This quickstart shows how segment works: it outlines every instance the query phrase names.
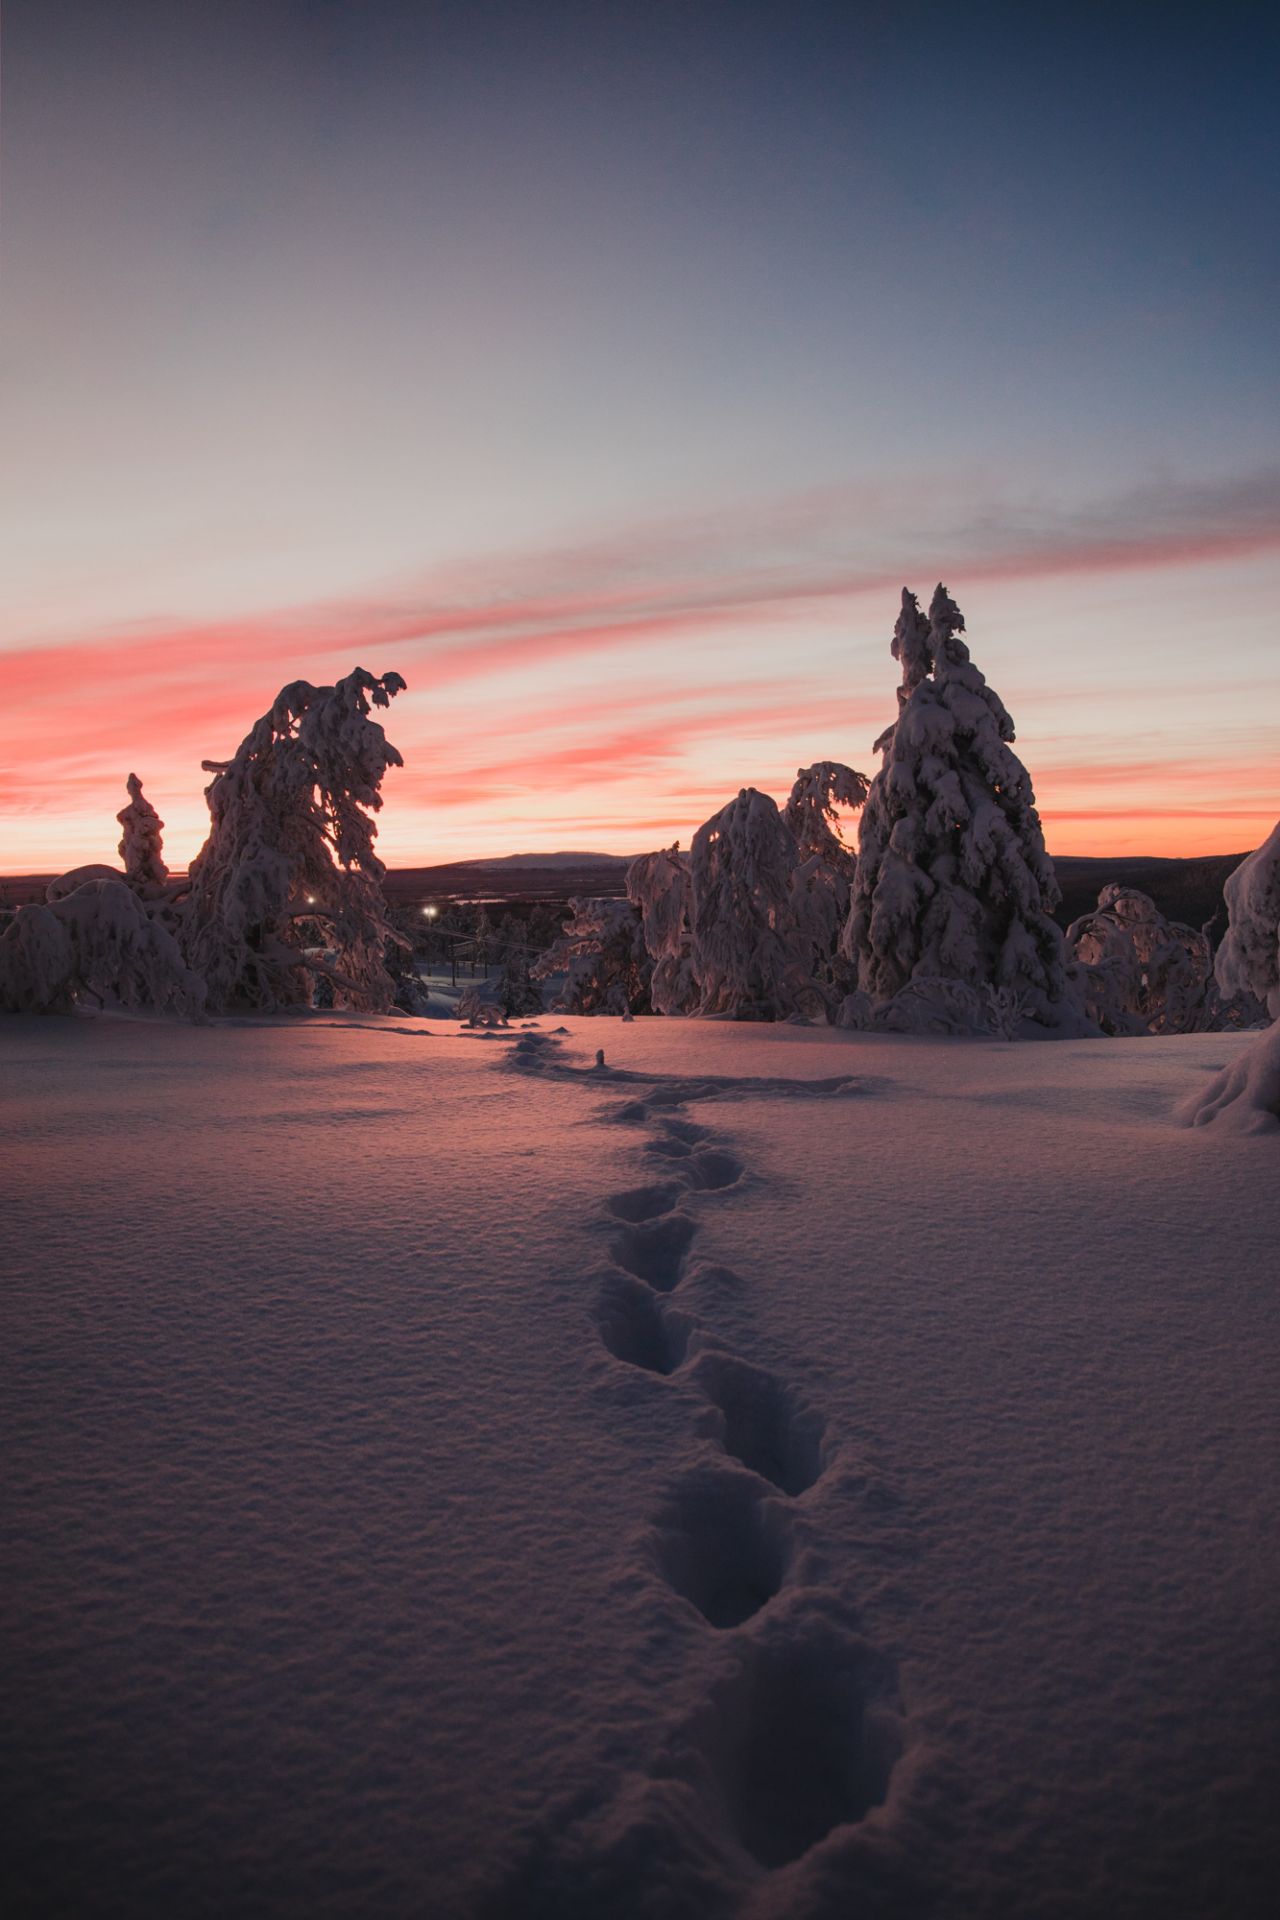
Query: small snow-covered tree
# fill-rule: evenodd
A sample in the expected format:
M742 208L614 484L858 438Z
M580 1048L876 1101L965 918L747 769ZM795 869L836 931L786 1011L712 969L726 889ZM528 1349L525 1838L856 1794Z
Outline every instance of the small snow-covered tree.
M1265 1002L1273 1020L1280 1020L1280 821L1267 839L1230 874L1223 889L1228 912L1228 929L1216 956L1215 969L1218 985L1224 995L1248 993Z
M519 937L521 930L516 922L507 942L500 987L500 1001L506 1015L516 1017L541 1012L543 1003L541 991L532 979L529 948Z
M170 872L162 856L163 823L154 807L144 796L141 782L136 774L130 773L127 780L129 803L116 817L123 830L118 850L123 861L127 883L144 898L162 897L166 891Z
M564 976L554 1002L556 1010L581 1014L623 1014L648 1011L651 969L638 910L625 899L583 897L570 900L571 918L561 935L530 969L534 981Z
M116 1007L170 1011L198 1017L205 1004L205 982L187 966L178 942L120 877L92 880L50 902L22 907L0 937L0 1008L16 1012L68 1013L91 1008Z
M802 859L817 857L850 885L856 865L856 853L840 833L840 809L855 810L864 805L870 787L865 775L843 764L827 760L799 770L784 810L784 817L794 836Z
M653 1012L667 1016L691 1013L698 1001L698 989L691 962L691 883L688 859L679 852L678 845L636 858L629 866L626 879L628 900L641 912L644 944L653 967L649 993Z
M1014 722L971 660L959 609L939 584L927 620L906 588L890 651L902 664L898 719L875 743L884 756L863 810L851 906L841 945L857 971L858 985L877 1006L889 1001L913 980L935 978L1010 994L1042 1028L1080 1031L1083 1020L1069 993L1061 933L1050 916L1061 897L1043 839L1029 775L1011 748Z
M795 838L772 798L748 787L697 831L691 847L691 965L699 987L698 1013L748 1019L773 1020L825 1011L826 996L814 978L813 951L823 932L812 898L796 878L802 864Z
M799 770L783 815L796 841L802 862L792 883L796 892L805 896L801 917L811 928L810 964L813 976L830 990L833 1005L838 1005L857 981L840 947L840 936L848 915L857 856L840 833L840 809L859 809L865 802L869 786L865 776L840 762L823 761Z
M1206 1024L1208 988L1213 965L1207 935L1183 923L1167 920L1149 896L1137 889L1113 884L1103 888L1095 910L1071 923L1065 944L1082 972L1087 1013L1107 1033L1180 1033L1198 1030Z
M379 887L385 868L373 849L383 776L403 760L370 714L371 705L384 707L406 684L395 672L377 677L359 668L332 686L316 687L302 680L286 686L228 761L202 763L215 776L206 791L212 822L209 837L191 865L189 891L183 903L183 935L191 964L207 979L213 1008L266 1008L309 1004L315 974L331 979L340 1004L382 1012L392 1003L394 988L383 964L384 945L394 937Z

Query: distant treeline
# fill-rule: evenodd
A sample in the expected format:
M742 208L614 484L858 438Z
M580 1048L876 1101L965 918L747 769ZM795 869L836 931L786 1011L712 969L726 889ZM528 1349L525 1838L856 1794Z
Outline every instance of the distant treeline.
M1166 917L1200 927L1211 921L1215 944L1226 924L1222 884L1245 856L1241 853L1181 859L1143 856L1097 857L1058 857L1054 864L1064 899L1054 917L1063 928L1094 907L1102 887L1111 884L1137 887L1148 894ZM510 912L524 920L538 904L555 909L558 924L571 896L621 897L625 890L625 868L613 865L577 869L549 868L500 869L451 865L388 871L383 886L389 905L395 908L431 903L490 901L499 913ZM50 876L0 877L0 906L12 907L43 899Z

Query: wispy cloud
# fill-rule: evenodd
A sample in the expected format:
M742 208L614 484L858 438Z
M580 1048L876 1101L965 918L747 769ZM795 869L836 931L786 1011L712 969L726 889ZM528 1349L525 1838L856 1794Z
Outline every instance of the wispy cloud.
M404 672L411 688L388 727L410 763L396 795L399 807L419 810L424 852L429 844L428 808L459 817L469 802L520 800L528 822L549 790L583 797L631 785L638 823L718 785L724 748L752 728L781 742L808 733L818 751L858 757L848 740L872 734L893 709L888 663L877 650L873 681L868 636L881 648L904 579L926 592L942 576L960 597L986 583L1176 567L1280 550L1280 470L1271 469L1211 486L1168 482L1081 506L984 496L976 507L951 480L826 489L720 506L703 514L642 523L535 553L493 553L381 590L220 620L147 620L37 645L16 638L0 651L5 683L0 728L11 806L105 808L130 768L199 791L199 758L228 752L285 679L327 679L355 664ZM1038 769L1038 786L1048 798L1079 799L1102 778L1132 787L1136 811L1158 818L1157 791L1174 764L1113 755L1108 773L1082 758ZM838 690L831 688L833 629L845 612L854 633ZM1112 810L1054 806L1057 819L1112 818ZM1220 790L1226 767L1206 760L1197 777ZM457 709L442 729L438 703L447 696Z

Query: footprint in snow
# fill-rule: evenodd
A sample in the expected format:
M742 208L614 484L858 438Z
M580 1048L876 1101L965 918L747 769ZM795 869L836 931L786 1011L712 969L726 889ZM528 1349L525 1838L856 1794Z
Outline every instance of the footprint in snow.
M658 1569L674 1591L691 1603L713 1629L729 1630L751 1619L779 1592L791 1560L790 1521L779 1501L763 1493L755 1480L709 1463L684 1477L655 1518L652 1550Z
M798 1860L838 1828L860 1821L887 1798L891 1775L903 1745L893 1666L860 1638L822 1618L798 1618L776 1637L744 1642L742 1664L736 1676L720 1691L713 1758L730 1823L744 1848L766 1869L775 1870Z
M685 1358L693 1325L687 1316L665 1306L649 1285L627 1274L619 1272L605 1276L600 1283L594 1313L603 1345L617 1359L627 1365L664 1377L676 1372Z
M640 1221L615 1238L610 1247L611 1258L622 1270L645 1282L658 1292L670 1292L678 1285L684 1273L689 1249L696 1231L696 1223L685 1214L669 1213L660 1219Z
M731 1354L707 1352L699 1357L693 1372L713 1409L712 1430L730 1456L789 1496L797 1497L815 1484L825 1467L822 1444L825 1424L821 1416L806 1406L775 1376Z
M663 1182L615 1193L607 1199L606 1204L609 1210L616 1218L633 1223L650 1220L671 1212L684 1192L684 1187L673 1182Z
M673 1160L681 1160L689 1158L694 1150L690 1144L678 1139L662 1136L647 1140L644 1144L644 1150L651 1155Z
M719 1191L736 1184L741 1180L744 1170L743 1163L729 1152L711 1147L700 1147L693 1150L681 1173L692 1187L707 1191Z

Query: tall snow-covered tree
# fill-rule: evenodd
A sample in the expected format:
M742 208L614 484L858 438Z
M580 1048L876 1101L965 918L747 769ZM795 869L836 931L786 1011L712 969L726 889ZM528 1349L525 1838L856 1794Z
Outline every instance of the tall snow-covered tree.
M170 872L162 856L162 833L164 824L154 807L144 796L141 782L136 774L130 773L127 780L129 803L116 817L123 831L118 850L124 863L126 880L142 897L159 897L165 892Z
M536 961L530 971L533 981L564 976L554 1002L557 1010L581 1014L624 1014L648 1011L651 968L644 941L641 915L629 901L602 897L581 897L570 900L571 918L558 939Z
M823 931L812 896L796 881L802 862L795 838L772 798L750 787L698 829L691 846L691 967L699 987L698 1013L768 1020L823 1011L826 997L814 979L812 952Z
M1266 1003L1273 1020L1280 1020L1280 821L1267 839L1230 874L1223 889L1228 913L1228 929L1216 956L1215 970L1220 990L1227 995L1250 993Z
M969 657L960 610L939 584L926 620L914 595L904 588L891 651L902 666L898 719L875 743L884 756L862 812L857 866L842 946L873 1006L883 1006L911 982L939 979L1015 998L1032 1022L1047 1029L1080 1030L1081 1015L1069 993L1061 933L1050 916L1061 897L1044 842L1028 772L1011 749L1015 726L999 698Z
M206 791L212 822L209 837L191 865L189 891L182 905L183 936L190 962L208 981L211 1008L222 1009L308 1005L317 973L331 979L339 1004L382 1012L392 1003L394 988L383 964L384 944L393 938L379 884L386 869L373 850L385 771L403 761L371 714L371 706L384 707L406 684L395 672L378 677L358 668L331 687L298 681L284 688L229 761L202 763L214 777Z
M676 846L638 857L628 868L626 880L628 900L641 912L644 944L653 967L649 993L653 1012L667 1016L690 1013L697 1004L698 990L691 962L691 884L688 858Z

